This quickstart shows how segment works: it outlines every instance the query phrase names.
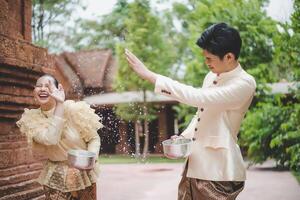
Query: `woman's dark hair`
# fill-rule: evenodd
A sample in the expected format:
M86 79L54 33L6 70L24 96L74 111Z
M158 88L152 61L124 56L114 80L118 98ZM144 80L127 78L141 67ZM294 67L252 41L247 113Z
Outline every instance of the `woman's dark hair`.
M200 48L204 49L213 54L218 56L221 60L228 53L232 53L235 55L235 59L238 59L239 56L242 43L239 33L236 29L229 26L225 23L218 23L212 25L205 30L197 41L196 43Z
M50 77L53 81L53 82L57 89L59 84L57 80L54 76L53 76L49 74L45 74L42 76L40 77Z

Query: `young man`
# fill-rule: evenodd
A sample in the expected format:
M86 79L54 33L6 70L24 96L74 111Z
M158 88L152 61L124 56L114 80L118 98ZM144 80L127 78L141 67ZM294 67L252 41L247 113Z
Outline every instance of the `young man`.
M155 84L155 92L168 96L182 103L199 108L197 112L187 128L180 136L173 136L173 138L180 137L191 138L195 138L193 145L193 151L187 160L182 179L179 185L178 200L234 200L244 187L245 175L245 168L240 149L237 143L237 137L241 122L251 102L255 92L256 84L254 78L242 69L238 61L241 45L241 39L237 30L224 23L219 23L211 26L205 30L197 41L197 45L203 49L203 54L206 63L210 70L204 80L202 88L196 88L182 84L169 78L157 74L147 69L143 63L134 55L130 51L126 50L126 57L133 70L141 77Z

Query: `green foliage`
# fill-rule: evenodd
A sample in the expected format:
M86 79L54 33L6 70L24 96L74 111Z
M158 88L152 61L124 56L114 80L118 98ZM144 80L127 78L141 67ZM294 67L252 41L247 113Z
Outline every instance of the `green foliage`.
M111 13L98 17L92 20L80 19L76 22L77 26L72 29L72 34L67 40L67 44L72 47L76 50L87 49L104 48L111 49L115 53L116 44L124 41L126 33L125 21L128 17L129 8L128 5L127 0L118 0L113 9Z
M261 98L260 101L248 114L242 125L240 139L240 145L248 150L247 154L249 159L256 163L260 163L270 158L275 159L279 167L289 167L294 170L300 170L300 159L299 155L300 149L300 109L299 98L289 95L288 96L284 95L276 95L274 99L272 96L265 96L265 98ZM294 94L299 93L299 90L295 90Z
M172 65L172 61L174 56L172 48L164 34L164 30L159 18L152 11L148 0L136 0L128 6L129 11L128 17L125 21L125 25L127 33L125 36L125 41L117 44L116 51L119 69L115 87L117 91L140 91L153 90L152 84L138 77L128 65L124 55L124 51L125 47L132 51L137 57L141 59L148 68L160 74L168 74ZM128 106L124 105L117 106L117 112L122 118L124 117L128 118L129 117L142 119L143 117L138 111L136 116L132 111L130 115L127 114L131 110L141 110L141 106L134 103ZM146 104L149 113L149 117L153 116L151 112L153 107L151 104Z
M289 81L299 81L300 77L300 50L299 46L300 40L300 28L299 24L300 18L300 0L294 0L294 12L291 18L291 23L281 23L277 26L281 29L281 33L276 37L274 41L275 47L275 56L273 62L277 69L277 74L275 74L281 78L279 79L285 79Z
M276 160L278 165L282 167L287 167L294 171L299 172L300 170L300 89L299 82L297 88L288 95L276 96L267 96L265 90L258 90L259 94L256 98L256 104L247 115L242 125L241 132L241 146L248 149L248 158L254 162L262 162L267 159L272 158ZM282 32L274 37L275 54L272 63L277 69L273 75L281 79L285 79L289 81L299 81L299 68L300 62L299 57L300 53L299 42L299 28L298 24L299 20L300 5L300 1L296 0L294 5L295 11L292 17L292 24L278 24Z
M32 21L33 43L40 46L47 48L51 51L57 51L63 49L65 44L65 39L69 36L67 36L69 32L65 31L67 27L67 23L70 19L73 12L77 9L83 9L84 7L79 0L32 0Z

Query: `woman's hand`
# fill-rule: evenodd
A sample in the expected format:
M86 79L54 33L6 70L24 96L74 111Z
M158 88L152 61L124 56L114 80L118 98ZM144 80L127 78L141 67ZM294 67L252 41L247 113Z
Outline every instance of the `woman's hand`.
M55 99L57 103L63 103L65 99L65 93L63 88L61 84L58 85L58 88L55 87L54 83L49 80L48 85L49 91L49 95Z
M125 49L126 58L129 64L134 71L142 78L151 82L151 83L155 83L157 76L158 75L148 69L147 68L136 56L127 49Z

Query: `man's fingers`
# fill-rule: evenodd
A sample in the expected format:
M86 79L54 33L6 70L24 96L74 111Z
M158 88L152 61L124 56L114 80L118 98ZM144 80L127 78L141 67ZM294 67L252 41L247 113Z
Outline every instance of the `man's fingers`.
M136 68L138 65L142 66L143 64L136 56L127 49L125 49L126 58L128 62L131 66Z
M126 48L125 53L127 56L128 57L133 61L134 61L138 62L139 60L134 54L127 49Z
M133 55L127 54L126 55L127 60L130 60L133 64L135 62L135 58L133 57L131 56Z
M130 54L131 52L127 49L125 49L125 53Z
M131 59L127 57L128 58L126 58L129 64L133 66L136 64L131 60Z
M173 135L172 134L171 139L174 140L180 136L176 135Z

